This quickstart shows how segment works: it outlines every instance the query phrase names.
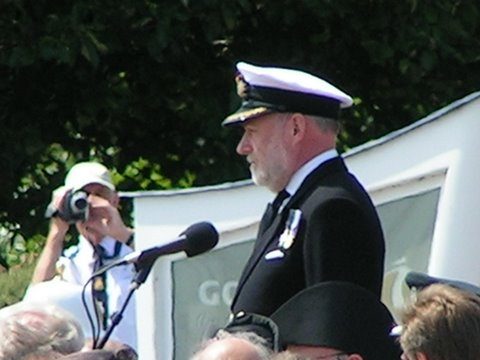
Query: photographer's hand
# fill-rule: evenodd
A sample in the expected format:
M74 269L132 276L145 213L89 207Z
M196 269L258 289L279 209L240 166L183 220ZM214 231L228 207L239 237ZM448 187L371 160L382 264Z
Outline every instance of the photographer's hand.
M125 225L121 217L118 209L107 200L101 197L94 195L89 196L90 209L89 218L83 225L85 226L86 230L96 243L100 242L104 236L109 236L121 242L126 243L134 231Z
M43 249L33 273L32 279L32 283L36 283L44 281L51 280L56 274L56 264L61 254L66 234L69 228L69 224L57 216L51 218L49 232ZM59 188L53 192L51 205L58 209L62 204L65 194L65 189Z

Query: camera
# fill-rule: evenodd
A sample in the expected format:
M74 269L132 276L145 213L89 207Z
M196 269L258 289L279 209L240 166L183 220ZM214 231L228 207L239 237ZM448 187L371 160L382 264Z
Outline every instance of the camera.
M80 190L76 191L69 190L65 195L62 207L58 214L62 219L69 223L74 223L78 221L83 221L87 220L89 207L88 200L88 194L84 191Z
M88 199L88 194L84 191L80 190L74 191L69 189L65 194L63 200L62 207L58 210L53 204L53 202L49 204L46 210L45 215L46 218L56 217L57 216L70 224L72 224L78 221L84 221L88 219L89 208Z

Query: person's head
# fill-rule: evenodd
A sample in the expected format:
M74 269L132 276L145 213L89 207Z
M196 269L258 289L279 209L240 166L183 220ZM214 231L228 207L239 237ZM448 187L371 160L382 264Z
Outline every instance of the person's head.
M55 359L63 355L72 353L80 350L84 343L84 335L80 326L76 320L68 313L61 309L53 305L46 306L39 308L31 303L22 304L12 307L12 310L4 312L5 315L0 318L0 359L5 360L28 360Z
M202 344L201 348L194 354L191 360L268 360L272 353L263 338L252 332L238 332L233 334L225 331L219 331L214 338L210 339Z
M390 335L390 331L395 325L392 315L383 303L371 292L357 285L347 282L332 281L320 283L305 289L294 296L273 313L271 317L278 327L283 344L288 351L313 359L338 360L386 360L399 359L400 353L398 346Z
M100 197L116 205L118 201L118 196L113 183L110 171L102 164L95 162L81 162L76 164L70 169L65 178L65 183L64 185L67 190L77 191L82 190L91 195Z
M55 277L54 279L31 284L28 287L21 303L25 304L29 303L28 307L35 308L41 308L45 306L54 305L64 310L74 317L81 327L86 338L92 337L92 332L86 309L82 301L82 295L83 285L71 283ZM90 314L94 313L93 303L87 302L88 310Z
M404 353L401 357L406 360L469 360L480 359L480 297L472 293L444 284L433 284L416 293L416 299L411 305L407 307L402 316L402 329L400 337L400 343Z
M65 179L64 188L68 191L76 192L77 191L83 191L87 193L90 210L88 217L86 221L80 221L76 222L76 226L80 234L92 241L96 242L100 242L103 237L101 234L96 235L92 233L92 223L103 221L104 214L94 210L92 205L97 204L101 205L102 202L107 202L114 207L118 207L120 200L113 183L110 171L102 164L95 162L80 162L73 166L69 171Z
M298 70L259 67L244 63L240 63L236 65L240 75L236 77L238 94L242 99L242 105L237 112L227 117L223 122L223 126L242 126L244 130L243 136L236 149L240 155L246 156L254 182L271 190L277 192L284 188L293 174L304 164L317 155L335 147L339 127L338 118L340 109L351 105L353 101L350 97L322 79Z

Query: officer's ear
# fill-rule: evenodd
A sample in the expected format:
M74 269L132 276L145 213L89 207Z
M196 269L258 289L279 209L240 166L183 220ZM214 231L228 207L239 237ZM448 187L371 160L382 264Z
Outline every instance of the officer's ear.
M293 113L288 120L289 126L290 135L294 137L292 138L297 141L302 140L305 134L306 128L306 119L304 115L299 113Z

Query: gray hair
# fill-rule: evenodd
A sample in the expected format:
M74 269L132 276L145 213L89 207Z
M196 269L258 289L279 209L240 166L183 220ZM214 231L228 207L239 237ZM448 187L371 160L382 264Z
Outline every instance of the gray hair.
M201 359L201 352L209 345L216 341L230 338L234 338L244 340L248 342L253 345L256 350L258 356L258 360L269 360L271 357L273 352L268 346L267 340L255 333L247 331L243 332L239 332L231 333L227 331L223 330L219 330L216 334L214 338L208 340L203 343L200 348L193 356L190 360L197 360Z
M5 360L54 359L61 355L69 354L80 350L84 344L84 335L80 325L71 315L62 309L54 305L45 306L40 308L37 304L27 303L16 306L14 310L6 313L6 317L0 318L0 359Z
M341 129L341 125L339 121L330 118L320 117L322 116L305 115L306 117L310 119L324 132L332 132L337 135L340 133Z

